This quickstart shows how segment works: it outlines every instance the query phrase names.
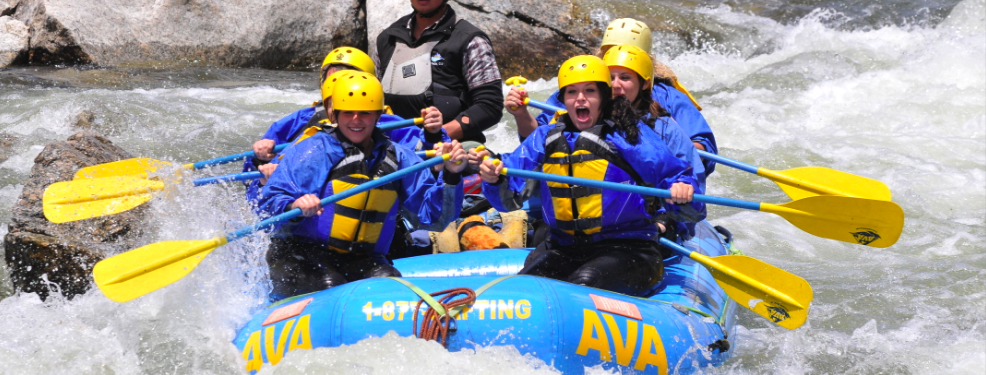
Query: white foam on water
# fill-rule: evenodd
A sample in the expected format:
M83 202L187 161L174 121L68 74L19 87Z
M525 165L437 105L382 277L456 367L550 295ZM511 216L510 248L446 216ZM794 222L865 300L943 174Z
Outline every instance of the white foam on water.
M276 366L264 366L258 374L280 375L330 373L337 374L406 374L417 373L440 374L558 374L559 372L548 366L542 361L529 355L521 355L516 348L499 346L468 349L457 352L450 352L436 342L423 340L411 337L400 337L393 331L381 337L370 338L353 345L292 352Z
M0 169L10 169L18 173L24 174L29 173L34 164L34 159L40 154L44 147L39 145L32 146L24 152L12 156L2 163L0 163Z

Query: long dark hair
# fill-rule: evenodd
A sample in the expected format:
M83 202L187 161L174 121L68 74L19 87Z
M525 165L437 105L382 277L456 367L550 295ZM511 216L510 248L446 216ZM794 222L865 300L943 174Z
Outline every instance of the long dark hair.
M643 122L654 129L656 121L662 117L670 116L670 113L659 103L652 98L651 93L653 86L652 84L650 88L644 88L645 81L638 74L638 79L640 82L640 90L635 101L637 103L633 106L636 113L641 119L645 119Z
M612 98L612 87L596 81L596 85L602 99L602 104L600 117L597 121L597 124L607 120L612 121L614 128L621 132L625 139L632 144L637 144L639 141L639 130L638 123L640 116L626 97L622 96L616 98ZM575 126L568 114L565 114L561 119L568 126ZM558 91L557 97L560 102L564 103L564 97L565 87Z

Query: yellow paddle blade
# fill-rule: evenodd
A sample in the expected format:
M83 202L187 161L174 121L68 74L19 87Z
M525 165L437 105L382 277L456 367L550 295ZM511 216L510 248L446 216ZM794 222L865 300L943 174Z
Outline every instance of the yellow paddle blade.
M785 328L792 329L798 328L806 321L813 295L813 290L807 281L782 269L748 256L738 255L719 256L711 258L693 251L689 257L708 267L717 282L731 298L741 305Z
M56 223L63 223L120 213L134 208L148 201L152 197L151 193L163 189L164 183L160 181L123 176L57 182L48 186L43 194L43 211L46 218L50 221Z
M757 174L776 182L783 191L794 200L820 195L838 195L879 200L890 201L892 193L886 185L880 181L824 167L801 167L780 171L767 170L762 168L758 170Z
M109 299L118 302L126 302L166 286L180 279L189 273L214 249L227 243L225 237L218 237L207 240L183 241L163 241L138 248L103 260L97 263L93 269L93 274L96 284Z
M105 163L83 168L76 172L73 179L99 178L117 176L132 176L146 178L149 174L154 172L161 168L169 167L173 164L166 162L148 158L133 158L109 163Z
M902 231L904 216L902 209L894 202L842 196L812 196L780 205L761 203L760 211L778 214L800 229L816 236L873 247L884 248L895 244Z

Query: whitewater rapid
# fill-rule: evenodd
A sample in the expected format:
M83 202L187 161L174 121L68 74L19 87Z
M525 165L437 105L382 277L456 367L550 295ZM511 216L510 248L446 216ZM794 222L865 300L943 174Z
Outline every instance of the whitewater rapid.
M717 45L659 55L699 99L724 156L775 170L820 165L886 182L907 218L899 243L883 250L812 237L774 215L717 207L710 208L709 220L732 230L742 251L805 278L816 294L807 325L790 332L741 309L733 358L716 372L739 374L866 373L981 373L986 366L986 68L986 4L981 0L962 0L941 23L857 28L838 27L842 13L819 9L786 24L723 5L699 8L697 14L728 29L744 31ZM231 342L237 329L263 304L269 287L263 257L267 239L260 234L217 249L186 279L124 305L109 301L97 289L69 301L56 297L43 302L32 294L14 294L4 270L0 274L0 374L100 373L238 373L245 363ZM0 165L0 222L7 222L37 154L45 145L74 133L71 123L81 110L97 114L96 130L136 155L185 163L244 151L275 120L310 103L318 96L312 72L278 72L274 80L252 79L263 71L232 74L216 68L218 79L182 72L185 84L59 85L8 77L0 87L0 130L18 137L11 157ZM349 347L294 352L268 373L555 373L550 366L504 346L453 353L414 339L386 335ZM242 187L231 184L193 188L189 184L151 203L153 218L143 242L204 239L248 225L255 220L241 196ZM720 166L709 180L709 194L775 203L788 199L771 181ZM490 148L509 152L517 143L514 123L506 120L490 131ZM525 86L541 99L555 89L556 79L535 81ZM30 73L58 83L61 72ZM206 171L215 174L239 171L229 167Z

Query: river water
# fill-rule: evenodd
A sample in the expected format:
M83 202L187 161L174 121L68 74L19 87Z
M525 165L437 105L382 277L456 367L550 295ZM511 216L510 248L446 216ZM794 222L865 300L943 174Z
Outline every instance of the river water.
M684 0L657 5L635 0L610 0L597 4L592 19L599 23L630 14L678 26L656 32L655 49L699 100L719 142L721 154L776 171L801 166L823 166L885 181L906 214L905 231L896 245L882 250L812 237L774 215L713 207L709 219L732 230L745 253L804 277L816 292L808 324L796 330L781 329L742 309L732 358L716 372L736 374L776 374L833 373L871 374L981 373L986 366L986 139L986 5L983 0L776 1ZM75 115L84 110L96 114L95 129L136 155L187 163L245 150L275 120L316 99L316 73L212 68L191 64L139 65L109 69L19 68L0 71L0 131L16 138L8 160L0 163L0 222L6 223L37 154L45 144L73 135ZM231 342L237 329L264 303L267 285L263 255L266 238L255 236L218 249L189 276L172 286L125 304L112 303L96 290L69 301L55 297L43 302L34 295L13 293L5 269L0 269L0 374L92 373L96 374L237 373L245 365ZM556 373L551 367L502 346L448 354L436 344L388 335L344 348L292 352L273 373ZM152 218L144 243L208 238L253 222L236 185L193 188L189 185L151 203ZM787 202L787 197L770 181L720 166L709 181L710 194L773 203ZM507 151L517 144L513 124L505 121L490 131L492 148ZM557 81L533 82L527 87L543 99ZM230 173L231 167L208 172Z

